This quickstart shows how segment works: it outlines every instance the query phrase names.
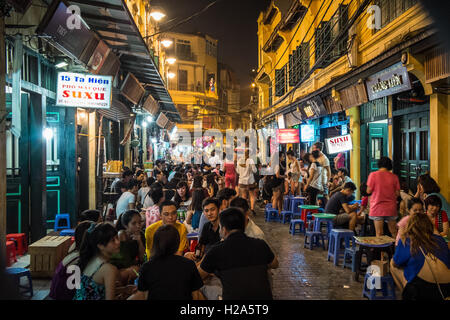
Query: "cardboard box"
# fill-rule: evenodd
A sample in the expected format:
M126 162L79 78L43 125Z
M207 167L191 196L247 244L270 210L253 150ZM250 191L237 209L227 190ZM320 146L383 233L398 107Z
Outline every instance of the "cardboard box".
M377 266L379 268L381 277L386 276L389 272L389 260L387 255L384 251L383 253L382 251L381 260L372 260L371 265Z
M43 278L49 278L53 277L54 272L57 266L67 254L69 248L71 244L71 236L47 236L30 245L28 249L30 256L30 269L32 277Z

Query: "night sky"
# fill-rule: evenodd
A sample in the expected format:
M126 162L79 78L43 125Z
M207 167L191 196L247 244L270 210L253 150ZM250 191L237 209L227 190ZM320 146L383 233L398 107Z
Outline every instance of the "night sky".
M271 0L222 0L194 19L170 31L190 33L200 32L208 34L219 40L218 49L218 61L229 65L235 72L239 79L241 87L241 102L243 106L247 105L250 99L251 79L250 73L252 69L257 69L258 65L257 46L257 20L259 13L267 7ZM161 0L150 2L161 7L165 10L167 15L164 21L161 21L161 32L169 26L201 10L206 6L214 1L210 0ZM173 18L177 19L171 22L168 22ZM166 20L167 25L163 25Z

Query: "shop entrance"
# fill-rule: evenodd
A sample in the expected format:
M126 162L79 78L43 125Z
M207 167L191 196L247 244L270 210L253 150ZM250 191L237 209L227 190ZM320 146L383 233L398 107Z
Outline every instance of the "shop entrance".
M367 123L362 126L362 136L361 143L362 147L365 146L365 150L364 165L361 167L366 169L361 172L362 174L361 181L367 181L368 175L372 172L378 170L378 160L384 156L388 156L388 122L389 121L385 120L378 121Z
M417 179L421 174L425 174L429 169L429 112L418 113L406 114L401 116L396 119L396 128L394 136L395 145L394 154L394 158L395 170L401 181L405 182L408 187L414 192L416 192Z

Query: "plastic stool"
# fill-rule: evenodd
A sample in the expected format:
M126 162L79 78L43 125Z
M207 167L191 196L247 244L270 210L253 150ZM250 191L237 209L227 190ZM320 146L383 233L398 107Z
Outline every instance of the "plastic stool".
M300 219L291 219L290 223L289 232L290 234L294 235L298 233L299 234L301 234L303 232L304 228L304 221ZM299 229L296 229L297 224L299 227Z
M299 206L304 204L304 199L300 198L291 198L290 207L290 211L294 212L293 213L293 217L298 216L300 216L301 210L299 207Z
M344 252L343 264L343 268L347 267L351 267L353 273L354 271L355 273L355 261L356 249L354 248L346 248ZM351 262L348 262L347 258L350 258Z
M66 229L70 229L70 215L67 213L63 213L59 214L56 214L55 219L54 227L54 231L56 231ZM60 226L59 223L61 221L65 221L66 223L66 225Z
M16 255L24 255L26 252L28 247L25 233L18 233L14 234L8 234L6 237L7 241L12 241L15 243L16 249Z
M289 222L290 222L292 214L292 211L284 210L282 211L281 212L281 216L280 223L286 224L284 223Z
M341 249L341 241L344 240L345 242L345 248L350 248L350 240L355 241L352 240L354 235L353 231L346 229L332 229L331 232L329 242L327 260L330 261L330 257L333 257L333 261L335 266L337 266L339 262L340 257L344 255L344 250Z
M273 221L277 222L279 221L278 210L276 209L269 209L268 211L267 209L266 221Z
M63 229L65 230L61 230L59 235L62 236L74 236L75 234L74 229Z
M290 196L285 196L284 198L283 205L283 209L287 211L290 211L291 210L290 206L291 200Z
M16 247L14 242L12 241L6 241L7 265L8 267L17 262L16 253Z
M325 242L324 235L319 231L306 231L305 238L304 247L305 249L308 244L311 251L313 248L313 246L315 246L319 247L320 245L320 240L322 240L322 244L323 250L326 250L325 246ZM309 244L307 240L309 237L310 239Z
M30 295L30 299L33 295L33 291L31 274L29 270L24 268L7 268L6 270L7 274L11 275L16 283L19 289L26 289L20 293L22 294L25 293L29 293ZM20 285L20 280L23 276L28 278L28 286L24 286Z
M366 273L364 281L363 293L363 297L366 297L371 300L396 300L395 287L394 281L391 275L389 274L385 276L378 277L381 284L381 288L377 289L376 286L377 281L377 277L373 276L369 273ZM367 282L371 282L373 288L369 289L367 286ZM381 291L382 295L376 295Z

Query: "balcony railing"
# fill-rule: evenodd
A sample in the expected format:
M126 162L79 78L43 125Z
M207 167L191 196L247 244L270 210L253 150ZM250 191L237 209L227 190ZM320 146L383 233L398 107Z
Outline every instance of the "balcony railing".
M192 84L182 84L172 83L170 84L169 85L169 90L180 91L184 91L197 92L204 93L204 87L200 85L201 86L199 86Z

